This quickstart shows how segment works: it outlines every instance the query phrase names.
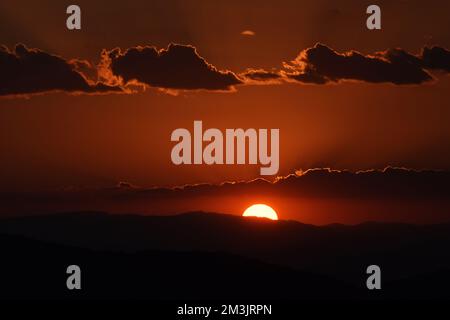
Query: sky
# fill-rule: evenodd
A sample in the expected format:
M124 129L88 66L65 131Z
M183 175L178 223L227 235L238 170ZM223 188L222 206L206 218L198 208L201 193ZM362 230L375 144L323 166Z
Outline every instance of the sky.
M159 186L171 187L187 184L250 180L259 177L259 165L221 166L174 166L170 158L170 133L177 128L192 128L194 120L202 120L205 128L280 128L280 176L286 176L299 170L327 167L353 171L384 168L390 166L418 169L450 170L450 108L450 81L447 59L437 66L433 58L443 52L431 51L429 60L422 50L425 46L441 48L448 59L450 40L448 28L449 1L376 1L382 9L382 30L370 31L365 26L365 9L371 3L364 1L128 1L124 4L116 1L77 1L82 13L82 30L70 31L65 27L67 1L28 1L0 2L0 38L4 56L31 56L39 63L52 65L55 69L38 69L32 60L19 59L24 69L9 68L10 64L3 64L4 75L0 75L0 150L1 192L32 192L73 188L112 188L122 181L144 188ZM269 79L252 81L248 69L264 73ZM153 58L153 53L166 49L166 58ZM353 50L357 51L361 61L349 52ZM300 70L299 61L308 68ZM139 58L131 55L133 47Z

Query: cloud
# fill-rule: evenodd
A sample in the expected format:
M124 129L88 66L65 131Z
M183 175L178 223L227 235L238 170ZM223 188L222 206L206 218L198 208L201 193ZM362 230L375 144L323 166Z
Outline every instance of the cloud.
M74 70L78 72L88 79L96 79L98 76L97 67L93 65L89 62L86 60L76 59L76 58L68 61L68 63L72 66Z
M123 52L118 48L108 51L103 51L103 56L110 60L106 63L112 72L112 76L118 77L125 85L134 81L153 87L168 89L183 90L221 90L225 91L232 90L234 86L242 83L242 81L237 75L230 71L221 71L209 63L202 57L198 53L195 47L188 45L170 44L167 49L163 49L159 50L154 47L147 46L130 48Z
M261 69L249 69L239 75L245 79L245 84L272 84L292 81L307 84L326 84L331 82L352 81L359 81L371 83L392 83L397 85L420 84L433 80L427 70L437 70L449 72L450 68L450 51L440 47L424 48L421 55L414 55L400 48L389 49L369 55L364 55L356 51L351 51L339 53L325 45L317 43L314 47L302 50L295 60L283 64L283 69L278 71L268 71Z
M450 171L424 170L417 170L399 167L387 167L383 169L376 169L353 172L348 170L335 170L328 168L314 168L303 171L299 170L286 176L280 176L273 182L259 178L254 180L241 182L227 182L220 185L205 184L189 185L183 187L173 188L189 196L200 195L205 196L215 193L237 195L242 194L296 196L319 198L392 198L399 199L408 198L412 199L427 198L444 198L450 201ZM154 192L158 189L150 189L149 193Z
M286 75L290 78L300 82L321 84L331 82L338 82L342 80L351 80L362 81L372 83L391 83L399 85L412 84L420 84L433 79L426 71L422 69L421 59L400 49L388 50L384 52L379 52L372 55L364 55L356 51L351 51L343 53L339 53L323 44L316 44L315 46L302 51L294 61L284 64L287 70Z
M249 30L245 30L241 32L241 35L248 36L254 36L257 34L253 31Z
M263 83L267 84L280 83L282 79L283 76L277 71L267 71L263 69L248 69L239 75L247 81L244 82L249 83Z
M436 69L448 72L450 72L450 51L444 48L439 47L435 47L429 48L425 47L422 52L422 60L424 68L431 69Z
M64 91L74 93L102 93L122 91L119 87L115 87L102 83L88 80L85 75L81 73L80 68L86 68L90 63L79 60L68 61L58 56L47 53L38 49L30 49L22 44L17 44L13 51L4 46L0 46L0 96L19 95L25 95L41 93L53 91Z
M327 78L312 70L305 70L305 71L297 73L296 72L292 73L288 73L284 74L290 79L300 82L310 84L324 84L328 82L329 81Z
M450 192L450 188L448 184L450 180L450 171L426 170L417 170L400 167L387 167L381 170L376 169L353 172L346 170L333 170L329 168L321 168L311 169L304 171L298 171L294 174L279 178L276 182L284 191L290 190L295 193L299 193L310 196L352 198L370 198L383 199L390 198L399 200L404 199L428 199L438 198L449 199Z
M123 189L134 189L139 188L133 184L129 182L123 181L119 181L116 186L116 188Z

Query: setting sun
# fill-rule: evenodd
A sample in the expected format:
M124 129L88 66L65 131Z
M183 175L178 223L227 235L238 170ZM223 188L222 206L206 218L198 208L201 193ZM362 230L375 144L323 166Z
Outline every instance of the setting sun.
M269 206L268 206L264 204L254 204L245 210L243 214L244 217L250 217L248 216L267 218L273 220L278 220L278 216L275 210Z

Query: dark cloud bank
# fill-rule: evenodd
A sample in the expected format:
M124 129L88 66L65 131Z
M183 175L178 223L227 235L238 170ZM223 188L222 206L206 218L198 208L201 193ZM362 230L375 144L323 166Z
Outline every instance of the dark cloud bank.
M220 70L208 62L199 54L194 46L189 45L171 44L165 49L160 49L150 46L137 46L122 51L118 48L111 50L103 50L100 64L96 67L85 61L77 59L67 60L38 49L30 49L21 43L12 50L0 45L0 96L25 95L55 91L94 94L132 91L126 90L127 86L137 85L173 90L194 90L231 91L238 85L255 84L278 84L284 81L312 84L323 84L348 80L372 83L392 83L397 85L420 84L431 81L430 70L437 70L446 73L450 72L450 51L441 47L423 48L421 55L414 55L401 49L391 49L371 55L365 55L355 51L339 53L321 43L301 51L296 59L285 64L282 70L249 69L238 75L228 70Z
M80 72L76 70L80 65L80 60L73 63L62 58L37 49L28 49L24 44L17 44L13 50L11 50L4 46L0 46L0 96L17 95L24 95L54 91L63 91L75 93L101 93L121 91L121 88L109 86L103 83L90 81Z
M386 169L355 172L344 170L332 170L327 168L313 169L279 178L273 182L261 179L243 182L227 182L219 185L203 184L171 188L159 188L146 190L147 195L157 194L166 195L207 196L217 192L223 195L258 194L310 197L337 198L393 198L397 199L404 198L447 198L450 202L450 171L436 171L430 170L418 171L410 169L386 167Z
M371 55L364 55L356 51L351 51L343 53L339 53L323 44L316 44L315 46L302 51L296 59L284 65L289 70L284 72L284 75L291 79L304 83L322 84L344 80L364 81L370 83L392 83L397 85L416 84L420 84L429 81L433 79L427 70L440 70L445 72L449 72L450 60L450 51L440 47L424 48L420 56L413 55L401 49L391 49Z
M109 64L113 74L122 78L125 83L134 80L149 86L169 89L192 90L229 90L235 85L243 83L232 71L221 71L209 63L199 55L195 47L188 45L170 44L167 49L158 50L157 48L148 46L144 47L136 47L128 49L123 52L119 49L112 50L106 53L110 60Z

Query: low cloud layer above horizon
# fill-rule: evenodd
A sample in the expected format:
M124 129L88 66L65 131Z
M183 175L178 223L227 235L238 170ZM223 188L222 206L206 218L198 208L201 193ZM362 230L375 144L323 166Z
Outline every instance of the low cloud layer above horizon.
M4 216L44 212L55 213L73 211L100 211L112 213L131 213L165 215L196 211L241 214L243 210L251 204L261 201L274 207L280 215L281 219L291 219L314 224L335 223L359 223L373 220L412 223L424 223L449 222L448 211L450 204L450 171L417 170L389 167L382 170L369 170L357 172L324 168L312 169L291 174L272 182L263 179L217 184L199 184L168 188L157 187L151 188L142 188L123 181L109 188L89 189L70 189L39 193L0 193L0 199L3 204L0 214Z
M141 86L172 90L186 90L231 91L240 85L277 84L288 82L320 85L348 80L372 83L391 83L397 85L417 85L434 80L429 71L434 70L443 73L450 73L450 51L441 47L423 48L421 55L414 55L400 48L392 49L367 55L354 51L339 53L325 45L319 44L301 51L297 58L289 62L285 62L282 69L267 70L249 67L245 72L235 73L229 70L220 70L205 60L192 45L171 44L165 49L160 49L150 46L139 46L122 50L118 48L110 50L103 49L99 65L93 66L87 61L76 58L68 60L38 49L28 49L24 44L19 44L12 50L0 45L0 96L16 96L58 91L73 93L101 94L110 93L131 93L137 91L127 90L127 86Z

